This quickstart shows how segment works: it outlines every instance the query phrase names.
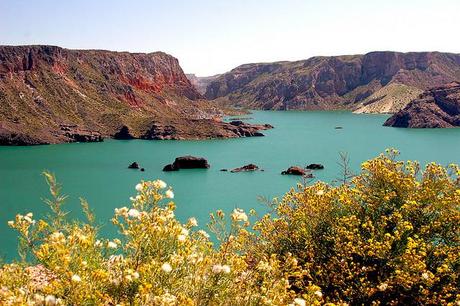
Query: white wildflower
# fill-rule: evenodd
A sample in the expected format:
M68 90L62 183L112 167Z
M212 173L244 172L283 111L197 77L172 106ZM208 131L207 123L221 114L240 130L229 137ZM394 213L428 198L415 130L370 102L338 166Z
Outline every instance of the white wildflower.
M174 198L174 194L172 190L167 190L165 193L166 198L172 199Z
M199 230L198 233L204 237L207 238L211 237L210 236L207 232L203 230Z
M429 279L429 274L427 272L423 272L425 273L422 273L422 278L426 280Z
M153 183L154 187L159 189L163 189L167 187L167 185L164 181L160 180L155 180Z
M164 263L161 267L162 270L166 273L168 273L172 271L172 268L170 264L166 262L167 263Z
M75 274L74 274L71 279L73 282L81 282L81 279L79 275Z
M295 298L294 301L295 305L302 306L306 306L306 301L304 299L300 298Z
M319 290L315 291L314 293L317 297L322 298L323 295L321 291Z
M14 221L10 221L12 220L8 221L8 225L11 227L14 226Z
M195 227L198 226L198 222L197 222L196 218L193 217L189 219L188 222L191 226Z
M143 189L143 184L142 183L138 183L135 187L135 189L139 192L141 192Z
M45 305L56 305L56 297L53 295L47 295L45 298L44 303L45 301Z
M236 208L235 208L231 216L234 221L240 221L247 222L248 220L248 218L246 214L242 209Z
M111 241L108 242L108 247L112 249L113 249L117 248L117 244L115 242Z
M319 190L315 193L320 196L324 194L324 190Z
M222 271L222 265L218 264L214 265L212 268L212 272L215 274L221 273Z
M182 242L186 240L187 236L180 234L182 235L178 235L177 240L178 238L178 241Z
M128 215L133 218L138 218L140 216L140 212L138 210L134 209L130 209L128 212Z
M226 274L229 274L231 270L229 266L227 265L223 265L222 268L222 272Z

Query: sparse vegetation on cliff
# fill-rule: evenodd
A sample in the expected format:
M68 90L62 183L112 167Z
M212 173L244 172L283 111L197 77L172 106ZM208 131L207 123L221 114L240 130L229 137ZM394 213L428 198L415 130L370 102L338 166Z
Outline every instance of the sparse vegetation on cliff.
M112 221L119 229L120 237L106 240L100 236L87 202L81 201L87 218L85 222L67 220L62 206L65 200L53 176L45 172L52 197L47 203L53 213L47 218L35 221L33 214L19 215L8 224L19 232L22 262L3 265L0 271L0 300L1 304L78 305L301 305L457 305L459 301L460 229L460 168L455 165L444 167L430 162L422 172L418 163L396 161L397 151L389 150L385 154L363 163L361 174L335 187L322 182L296 186L281 199L273 201L272 212L251 224L254 213L236 209L228 217L222 210L212 214L209 229L220 243L214 247L207 232L197 228L197 221L192 217L184 225L175 218L174 192L162 181L142 182L136 186L137 193L128 206L116 209ZM37 270L41 271L41 278L36 277Z

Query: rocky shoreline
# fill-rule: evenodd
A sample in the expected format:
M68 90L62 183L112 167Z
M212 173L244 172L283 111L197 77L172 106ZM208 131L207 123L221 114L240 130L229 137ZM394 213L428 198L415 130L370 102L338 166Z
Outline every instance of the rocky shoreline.
M411 128L445 128L460 127L460 83L455 82L446 85L430 89L421 94L418 99L413 100L403 109L388 119L384 124L384 126Z

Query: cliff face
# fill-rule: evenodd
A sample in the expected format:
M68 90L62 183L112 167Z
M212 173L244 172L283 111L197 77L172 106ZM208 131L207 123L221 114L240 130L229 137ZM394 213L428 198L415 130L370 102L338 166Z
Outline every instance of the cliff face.
M373 52L363 55L328 57L314 57L304 61L254 64L246 64L220 76L208 85L205 95L208 99L217 99L221 102L237 106L259 109L299 109L303 110L326 109L351 109L360 112L393 112L399 110L424 90L460 79L460 55L434 52L407 53L387 52Z
M217 79L220 75L217 75L205 77L201 77L197 76L194 74L186 74L187 77L191 83L196 89L199 93L203 95L206 93L206 89L209 84L213 81Z
M183 72L176 58L161 52L147 54L93 50L72 50L51 46L0 46L0 144L40 144L79 141L100 141L104 137L111 137L119 134L121 129L124 137L163 139L161 135L152 135L152 126L170 126L175 129L164 138L172 139L193 138L238 137L216 123L221 112L201 99L201 95L191 84Z
M412 101L403 109L388 119L384 124L386 126L415 128L447 128L460 126L460 83L455 82L447 85L427 90L416 99Z

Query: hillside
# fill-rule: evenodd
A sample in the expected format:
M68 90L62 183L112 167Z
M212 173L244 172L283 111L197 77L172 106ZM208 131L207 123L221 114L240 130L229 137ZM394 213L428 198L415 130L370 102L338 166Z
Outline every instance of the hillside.
M460 126L460 83L455 82L441 87L434 88L426 91L416 99L412 101L403 109L388 119L384 124L386 126L415 128L448 128Z
M315 57L302 61L249 64L242 65L220 76L207 86L205 96L209 99L214 99L223 104L253 109L298 110L316 110L349 109L358 112L396 112L417 96L424 90L460 79L460 54L432 52L405 53L391 52L372 52L364 55L356 55L325 57Z
M144 54L140 53L117 52L98 50L71 50L53 46L0 46L0 145L16 145L43 144L80 141L100 141L105 137L157 139L196 139L220 137L237 137L250 134L238 127L220 121L221 111L203 100L201 95L191 84L182 70L177 59L162 52Z

